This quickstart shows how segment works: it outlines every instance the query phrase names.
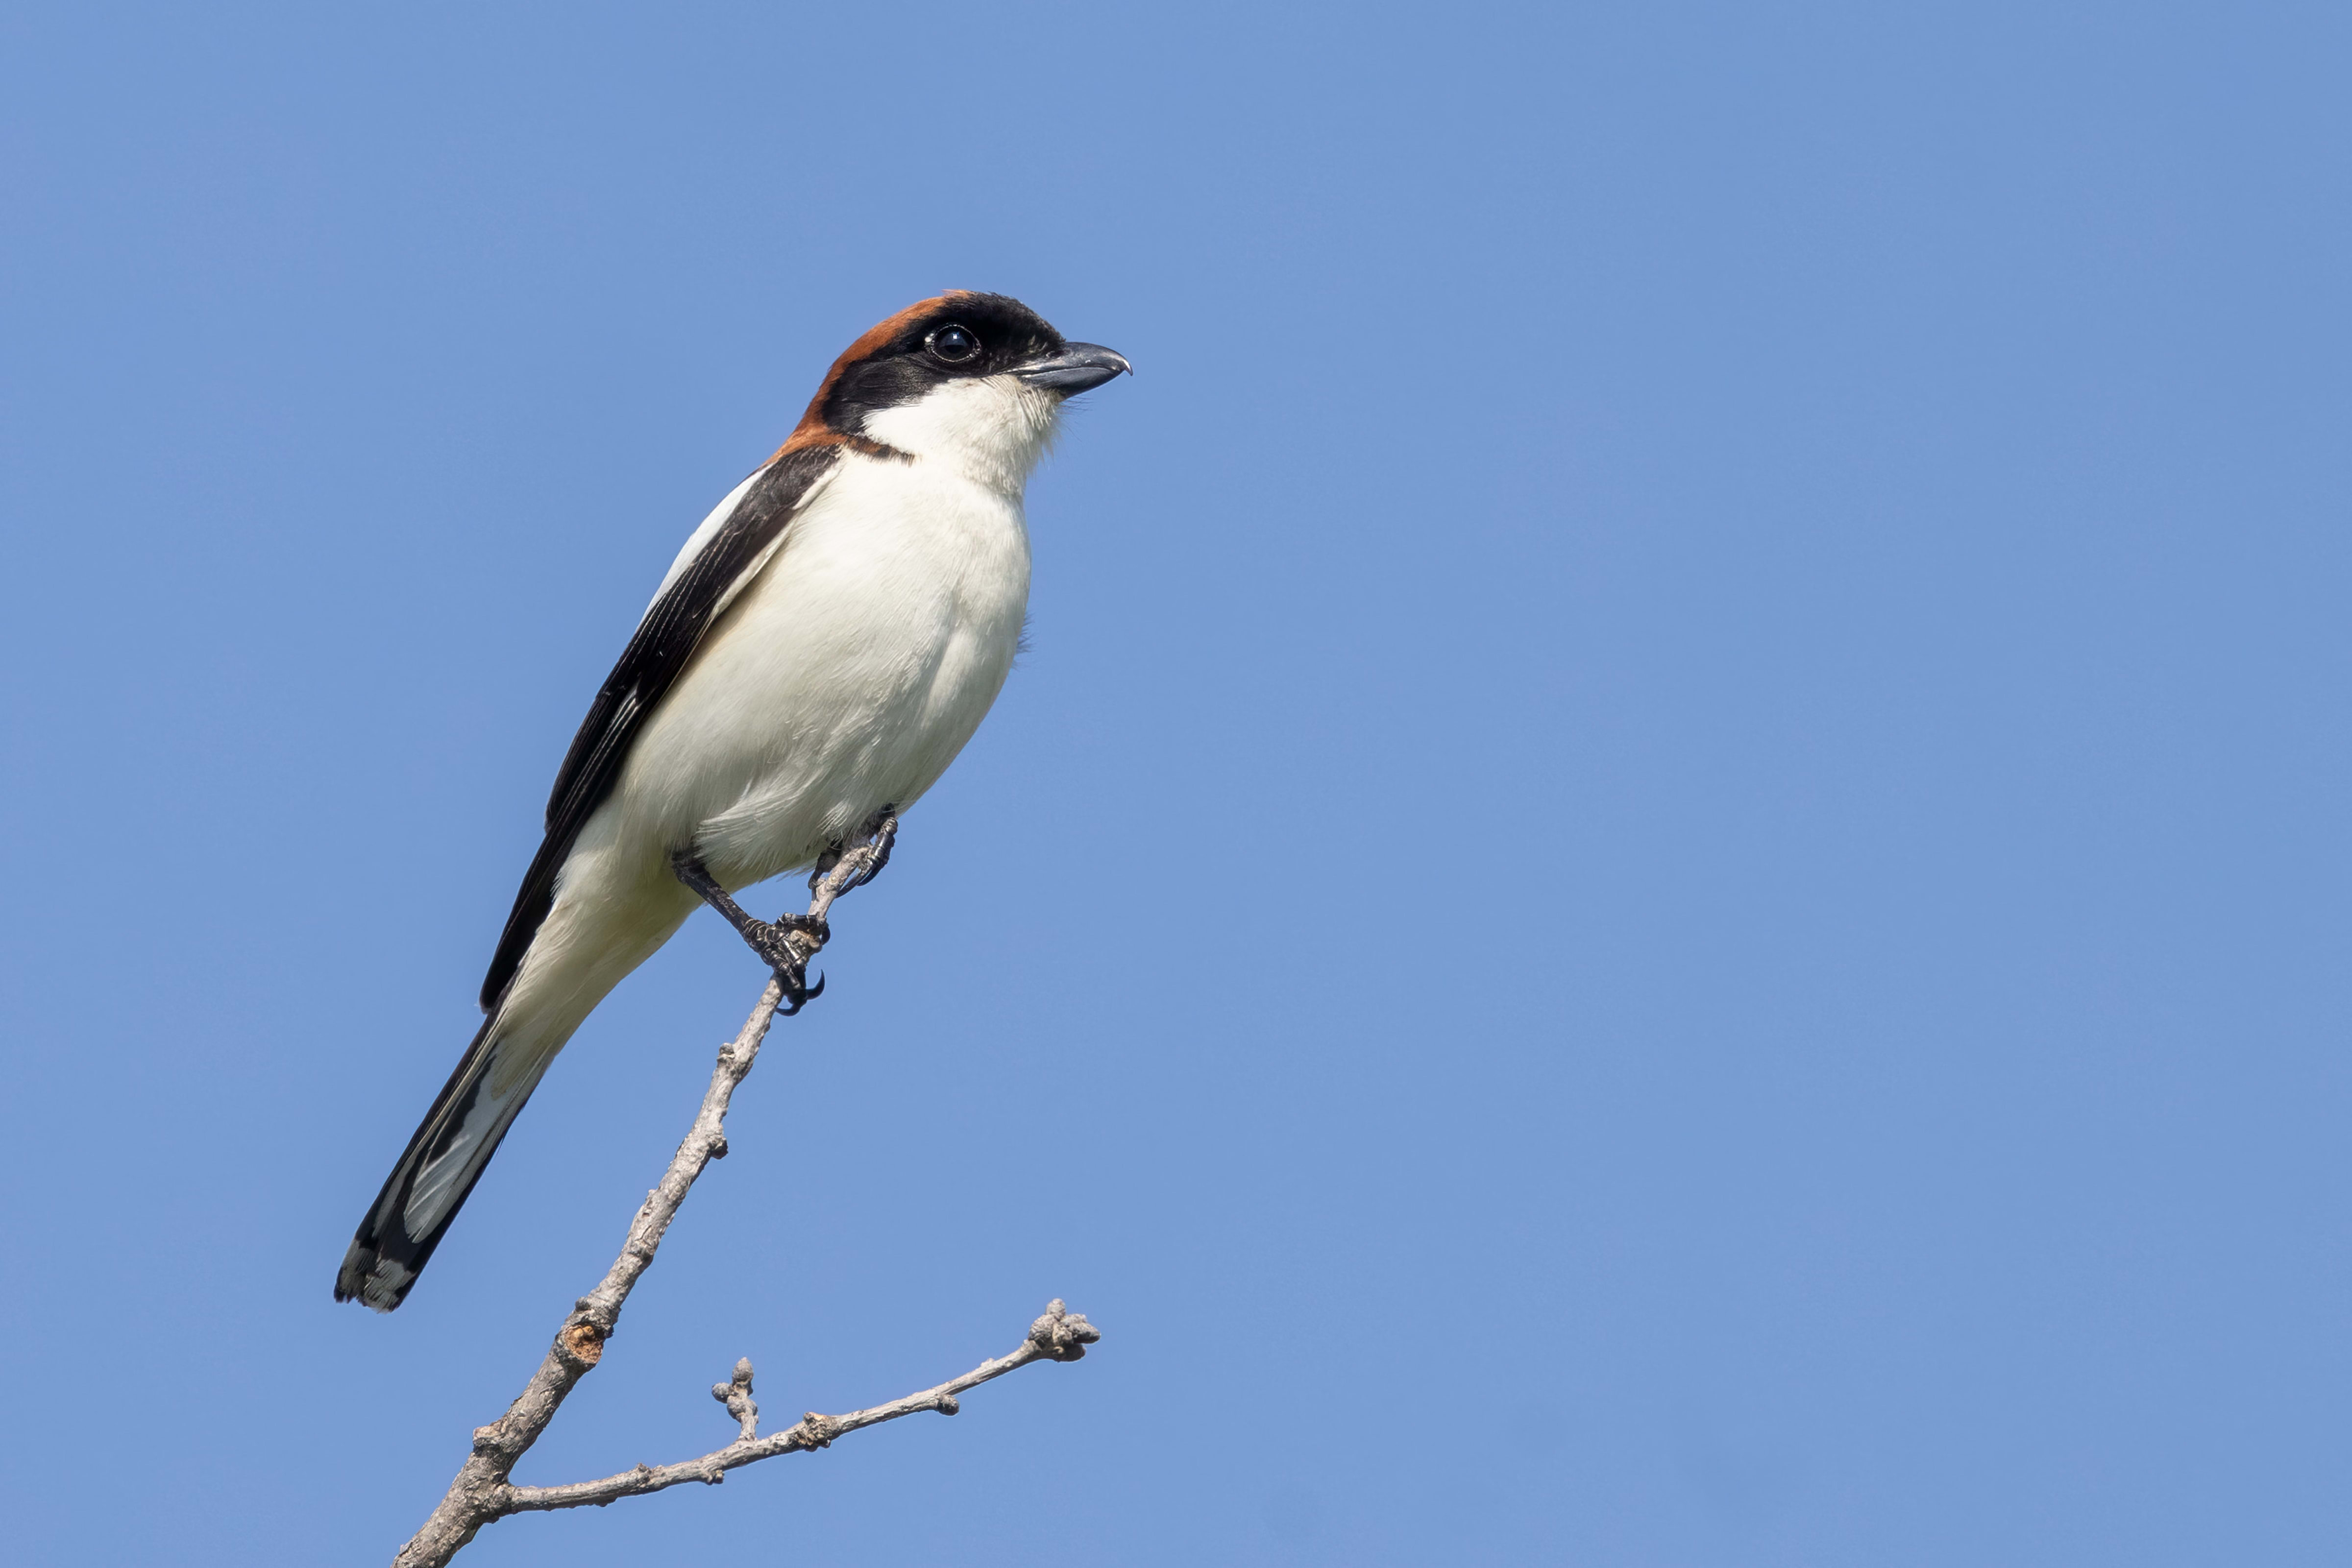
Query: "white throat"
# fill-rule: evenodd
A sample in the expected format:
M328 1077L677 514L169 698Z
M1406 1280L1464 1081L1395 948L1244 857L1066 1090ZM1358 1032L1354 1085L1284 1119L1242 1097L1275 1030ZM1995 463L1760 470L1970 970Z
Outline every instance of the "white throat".
M1007 374L948 382L913 402L869 413L865 418L865 434L921 460L950 465L987 486L1017 496L1056 431L1061 398L1052 392L1025 385L1016 376Z

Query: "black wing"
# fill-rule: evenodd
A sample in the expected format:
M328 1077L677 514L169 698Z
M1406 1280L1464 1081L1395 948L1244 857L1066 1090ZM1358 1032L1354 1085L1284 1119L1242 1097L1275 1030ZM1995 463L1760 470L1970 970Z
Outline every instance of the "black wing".
M545 838L529 868L501 936L479 998L484 1012L493 1009L551 906L556 874L585 822L607 795L646 718L685 668L731 590L779 537L818 478L838 459L841 447L828 444L785 452L762 471L719 528L651 607L599 692L563 759L547 807Z

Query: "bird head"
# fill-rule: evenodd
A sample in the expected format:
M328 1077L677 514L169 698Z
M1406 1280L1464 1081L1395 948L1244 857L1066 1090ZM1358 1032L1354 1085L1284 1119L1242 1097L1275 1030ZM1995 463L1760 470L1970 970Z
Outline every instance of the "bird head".
M1132 370L1124 356L1099 345L1068 341L1037 313L1008 296L958 290L919 301L869 329L836 360L783 450L824 444L886 449L871 455L949 462L1017 490L1053 434L1062 402Z

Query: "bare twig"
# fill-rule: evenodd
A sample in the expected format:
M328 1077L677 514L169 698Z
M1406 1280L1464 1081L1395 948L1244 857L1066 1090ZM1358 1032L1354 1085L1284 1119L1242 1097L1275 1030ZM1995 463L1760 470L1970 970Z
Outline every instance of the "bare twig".
M551 1487L509 1487L504 1502L505 1511L543 1511L606 1503L691 1481L718 1484L727 1470L782 1454L822 1448L850 1432L919 1412L959 1413L958 1394L1038 1360L1077 1360L1099 1335L1082 1315L1067 1313L1058 1299L1034 1322L1022 1347L950 1381L880 1406L836 1416L810 1412L793 1427L761 1439L753 1436L753 1416L742 1415L743 1435L735 1442L696 1458L659 1467L644 1466L597 1480ZM719 1388L740 1388L748 1406L751 1382L750 1363L739 1361L735 1384Z
M470 1454L431 1517L394 1559L394 1568L442 1568L484 1525L513 1513L604 1503L693 1480L717 1484L728 1469L781 1454L822 1448L848 1432L926 1409L953 1415L962 1391L1038 1360L1076 1361L1099 1335L1082 1315L1067 1313L1057 1299L1034 1324L1022 1347L955 1379L891 1403L835 1417L811 1413L785 1431L759 1438L750 1361L739 1361L731 1382L711 1389L740 1424L737 1441L698 1458L659 1468L644 1466L604 1479L555 1487L517 1487L508 1479L578 1382L597 1364L631 1290L651 1263L669 1223L708 1163L729 1151L722 1125L732 1093L749 1073L782 998L782 983L772 976L738 1036L722 1047L697 1117L663 1176L635 1216L620 1255L597 1288L578 1300L526 1387L499 1419L475 1431ZM877 873L889 850L887 832L864 844L824 857L812 877L807 930L790 934L803 965L822 947L831 904Z

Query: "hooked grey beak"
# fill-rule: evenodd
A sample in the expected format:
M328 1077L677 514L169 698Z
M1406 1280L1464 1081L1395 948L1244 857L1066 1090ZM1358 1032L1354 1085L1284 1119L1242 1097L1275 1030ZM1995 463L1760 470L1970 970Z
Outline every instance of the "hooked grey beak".
M1132 373L1129 362L1119 353L1099 345L1072 341L1055 352L1013 368L1013 373L1027 384L1052 389L1066 398L1100 385L1122 373Z

